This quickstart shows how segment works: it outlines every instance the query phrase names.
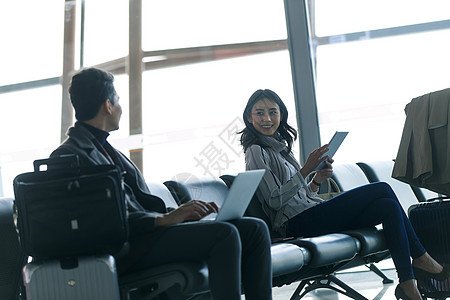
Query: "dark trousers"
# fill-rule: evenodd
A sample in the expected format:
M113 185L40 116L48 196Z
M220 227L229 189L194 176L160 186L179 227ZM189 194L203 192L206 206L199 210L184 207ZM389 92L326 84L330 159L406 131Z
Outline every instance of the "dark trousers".
M336 232L373 226L382 224L387 244L396 268L400 282L414 278L410 258L416 258L422 256L426 251L419 241L403 209L391 187L387 183L377 182L350 190L303 212L289 220L288 227L290 234L297 236L313 236Z
M141 257L135 265L134 270L147 268L168 263L192 261L206 261L209 271L209 282L212 295L214 299L235 300L241 299L241 282L247 299L261 300L272 299L272 272L270 248L271 244L267 226L263 221L253 218L243 218L228 222L213 222L209 223L193 222L164 227L157 230L158 234L153 234L146 239L142 237L139 242ZM131 244L132 248L138 246Z

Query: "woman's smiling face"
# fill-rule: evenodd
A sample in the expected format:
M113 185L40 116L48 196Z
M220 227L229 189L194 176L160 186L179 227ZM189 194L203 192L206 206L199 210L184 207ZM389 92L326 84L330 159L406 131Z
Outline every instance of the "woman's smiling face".
M281 119L281 115L279 107L275 102L269 99L262 99L255 103L251 110L251 114L248 118L248 120L254 127L258 132L266 136L273 136L277 130L280 124Z

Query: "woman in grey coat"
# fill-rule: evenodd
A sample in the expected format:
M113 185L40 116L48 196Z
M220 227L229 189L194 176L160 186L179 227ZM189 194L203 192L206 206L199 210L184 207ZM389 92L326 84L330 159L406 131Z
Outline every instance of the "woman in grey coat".
M269 227L282 236L309 237L382 224L388 247L397 270L400 282L395 291L396 299L422 299L416 285L415 277L429 277L445 281L450 275L450 266L444 268L429 255L419 241L404 211L391 187L387 183L379 182L359 187L341 194L325 202L316 195L321 183L332 175L332 160L325 155L329 148L325 145L313 151L302 167L291 152L293 142L297 136L296 130L287 124L288 111L280 97L273 90L256 90L250 98L242 116L247 127L242 130L241 143L244 149L247 170L262 169L267 170L257 192L258 198L271 223ZM304 179L312 172L315 172L312 180L308 182ZM314 171L321 162L325 162L325 168Z

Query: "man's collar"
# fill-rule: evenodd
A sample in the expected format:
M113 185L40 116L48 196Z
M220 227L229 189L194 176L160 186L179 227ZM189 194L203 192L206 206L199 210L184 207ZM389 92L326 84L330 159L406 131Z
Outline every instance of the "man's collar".
M78 121L78 122L75 123L75 127L83 127L87 129L100 143L102 145L104 145L109 135L109 133L103 130L97 128L86 123Z
M83 126L75 126L69 128L66 134L70 139L71 137L73 141L78 144L79 147L83 149L94 149L95 147L93 140L96 139L94 135L86 128Z

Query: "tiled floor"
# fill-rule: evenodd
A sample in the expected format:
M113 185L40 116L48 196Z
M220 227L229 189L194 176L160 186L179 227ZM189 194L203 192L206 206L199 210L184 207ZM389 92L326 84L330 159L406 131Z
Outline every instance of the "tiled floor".
M349 270L345 272L338 273L337 277L369 300L377 300L382 299L391 300L395 299L394 293L397 282L397 276L391 260L387 260L376 265L390 278L394 280L394 283L390 284L383 284L381 278L374 273L370 271L365 267L361 267ZM312 291L303 297L302 300L337 300L352 299L346 296L328 289L316 289L318 290ZM273 289L273 300L289 300L296 288L299 282L291 284L291 285Z

